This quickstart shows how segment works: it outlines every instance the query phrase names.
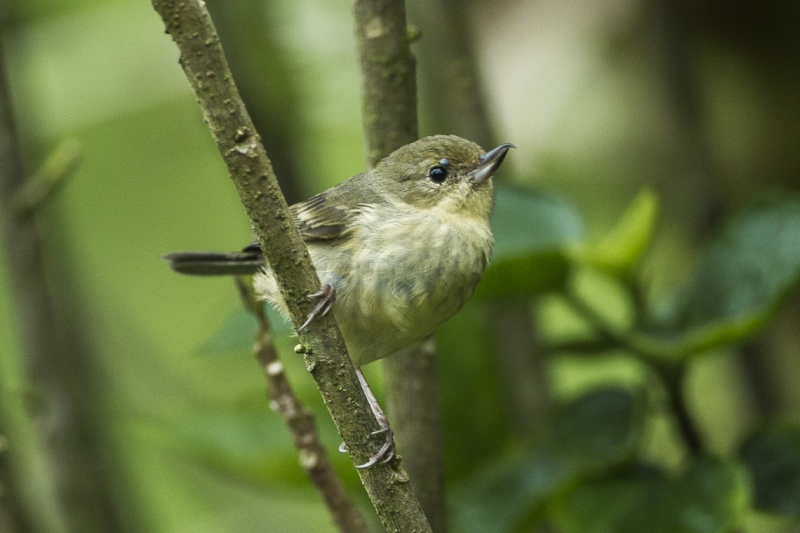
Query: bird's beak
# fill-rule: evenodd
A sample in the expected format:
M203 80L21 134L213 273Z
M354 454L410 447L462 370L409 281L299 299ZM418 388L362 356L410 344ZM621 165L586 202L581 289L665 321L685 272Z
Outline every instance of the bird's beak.
M495 173L502 163L507 153L510 148L516 148L513 144L505 143L480 156L480 161L478 166L471 174L468 182L478 184L485 182Z

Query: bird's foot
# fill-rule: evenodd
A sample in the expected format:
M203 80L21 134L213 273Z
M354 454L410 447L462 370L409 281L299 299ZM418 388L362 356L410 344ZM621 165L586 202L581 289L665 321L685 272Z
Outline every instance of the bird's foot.
M361 469L368 468L378 463L383 464L387 463L395 457L396 453L396 448L393 436L393 432L387 423L386 425L382 425L380 429L372 432L373 435L384 434L385 436L385 442L378 451L365 463L360 465L356 465L356 468Z
M319 298L320 300L308 315L306 321L299 327L298 331L302 331L304 329L316 318L327 315L331 310L336 298L336 290L331 284L325 284L318 292L308 295L309 299Z
M383 464L387 463L395 457L396 453L396 448L393 437L393 432L387 423L386 425L381 425L381 428L371 433L374 435L385 434L385 441L381 448L365 463L355 466L359 469L364 469L373 466L378 463ZM348 449L343 441L337 449L342 453L347 453Z

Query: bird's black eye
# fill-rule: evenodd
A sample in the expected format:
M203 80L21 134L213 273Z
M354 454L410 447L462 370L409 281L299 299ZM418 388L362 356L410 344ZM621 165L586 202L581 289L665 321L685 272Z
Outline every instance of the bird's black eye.
M430 168L429 176L432 181L436 183L442 183L446 180L448 173L447 169L442 166L438 165Z

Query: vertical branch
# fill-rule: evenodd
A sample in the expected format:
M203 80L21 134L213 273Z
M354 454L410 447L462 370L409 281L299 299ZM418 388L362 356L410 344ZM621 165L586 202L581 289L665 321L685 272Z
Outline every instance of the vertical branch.
M63 335L56 303L48 281L43 254L43 243L34 219L37 205L61 179L54 175L52 181L43 178L52 168L39 175L43 182L28 182L25 178L19 153L4 68L0 64L0 212L2 216L6 261L24 359L16 368L5 368L2 373L0 417L8 442L8 471L12 480L10 488L26 527L36 531L123 531L115 509L111 488L104 477L105 464L98 453L97 430L87 402L87 367L89 363L85 354L71 349L75 334ZM34 415L31 410L31 391L36 391L38 410ZM9 357L4 363L11 365L14 361ZM64 172L73 166L67 163ZM31 387L24 384L29 378Z
M36 424L29 413L22 384L10 367L15 354L9 353L0 358L0 436L5 443L0 454L0 513L9 523L10 531L21 532L34 531L38 533L64 533L68 532L66 520L60 505L52 468ZM0 156L0 162L5 160Z
M203 2L199 0L152 0L153 7L158 12L181 53L180 62L257 235L266 259L275 277L296 329L303 322L311 306L307 296L319 290L320 282L299 232L295 226L271 165L234 83L213 25ZM373 435L379 428L359 384L340 332L332 315L311 322L301 333L299 350L354 461L363 464L378 448L383 435ZM386 530L426 533L430 528L419 504L410 489L407 473L386 464L358 470L362 482Z
M393 426L397 429L396 438L401 452L405 450L404 462L411 475L413 489L421 504L434 532L438 533L446 531L446 514L444 460L444 444L437 373L436 340L431 335L420 343L411 346L384 360L385 387Z
M410 0L409 5L412 14L416 14L423 37L417 50L420 61L420 82L421 102L426 105L424 115L432 117L436 131L455 134L471 140L486 148L494 147L496 140L492 130L474 52L473 34L470 30L467 18L469 3L462 0Z
M49 349L54 346L55 317L52 302L47 290L41 250L41 241L31 212L18 209L16 200L25 183L25 177L17 143L16 132L9 92L6 79L4 50L0 50L0 214L2 218L3 240L7 272L20 333L24 363L13 365L13 354L6 355L0 375L0 430L7 442L3 463L5 489L10 506L16 510L21 530L52 532L67 531L66 522L59 500L54 467L50 463L38 426L25 401L25 378L15 374L28 372L40 376L47 363Z
M362 115L367 163L369 168L396 149L418 139L415 60L410 51L408 39L404 0L353 0L356 42L361 70Z
M693 61L693 45L687 20L689 15L680 4L669 0L649 0L646 5L650 9L654 33L657 57L661 64L677 124L679 152L684 163L685 186L693 189L682 195L681 199L692 210L690 214L699 220L699 235L704 235L714 227L724 213L724 201L712 159L707 136L701 123L701 110Z
M283 417L291 433L295 445L299 453L301 467L322 496L335 522L342 533L370 533L366 522L348 494L346 488L334 469L320 440L313 416L299 401L286 376L283 365L279 359L272 340L271 328L263 307L263 302L257 301L250 285L241 278L237 278L237 285L244 304L248 311L255 316L259 325L253 350L257 360L263 371L267 382L267 391L272 409Z
M415 60L410 50L404 0L353 0L356 42L361 74L362 106L366 161L369 168L396 149L418 139L417 104ZM442 428L436 368L435 342L431 338L425 344L411 347L384 360L384 372L388 405L399 451L404 455L415 492L435 532L445 531L444 466Z
M20 318L22 349L28 362L39 360L45 357L46 344L40 342L37 327L42 327L46 336L54 324L52 305L46 293L38 236L32 215L20 216L15 199L26 181L18 148L12 107L6 80L4 51L0 49L0 212L8 277L15 306L15 312ZM24 401L24 380L15 374L23 371L23 363L14 364L15 352L0 358L0 434L5 442L2 458L3 507L13 513L16 529L58 533L66 531L66 521L59 503L52 469L36 424Z
M518 434L527 435L545 422L550 401L550 389L531 310L532 304L529 300L520 301L512 300L492 304L489 320L494 333L497 357L505 385L504 389L511 429Z

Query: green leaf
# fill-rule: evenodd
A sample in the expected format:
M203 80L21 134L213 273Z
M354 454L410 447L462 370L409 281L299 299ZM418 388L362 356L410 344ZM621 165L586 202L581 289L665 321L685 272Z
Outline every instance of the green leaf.
M542 511L547 500L584 475L594 475L630 460L637 451L644 420L643 397L620 388L610 388L592 392L558 411L552 430L542 443L528 453L505 457L474 477L456 494L455 517L460 532L509 532L518 531L533 516Z
M796 287L800 278L800 197L772 195L761 199L731 221L710 248L685 291L678 313L677 328L684 331L681 341L688 352L695 352L724 344L740 342L756 334L774 313L787 294Z
M582 222L575 206L561 198L540 193L511 188L499 184L496 188L496 206L492 221L492 228L495 235L495 245L494 252L497 258L503 258L541 249L550 249L562 247L566 243L576 241L583 236Z
M700 458L693 463L690 469L682 478L675 480L667 478L662 472L651 467L640 467L614 478L587 482L577 485L556 500L550 510L553 521L563 533L721 533L733 531L747 507L748 488L745 474L738 465L709 458Z
M650 189L643 189L631 203L612 229L603 239L596 243L581 245L577 246L572 252L574 258L581 262L599 269L618 277L627 275L636 265L646 251L651 241L657 219L659 206L658 199L654 191Z
M752 473L754 488L755 504L757 508L774 513L791 517L800 518L800 427L787 425L762 429L751 436L743 445L740 454Z
M488 532L501 533L517 531L529 516L541 511L548 497L557 491L561 490L578 475L576 468L565 459L547 450L537 450L531 453L506 458L491 465L461 488L456 491L453 505L455 525L454 530L466 533L481 533Z
M591 392L577 400L562 412L554 421L549 446L581 466L583 470L601 467L610 464L620 464L631 458L637 449L644 418L643 399L625 389L619 388L608 388Z
M502 298L514 296L526 296L561 289L565 282L569 267L567 249L580 239L583 233L582 223L575 207L564 200L546 195L496 186L496 208L492 221L495 244L493 258L475 294L480 298Z

